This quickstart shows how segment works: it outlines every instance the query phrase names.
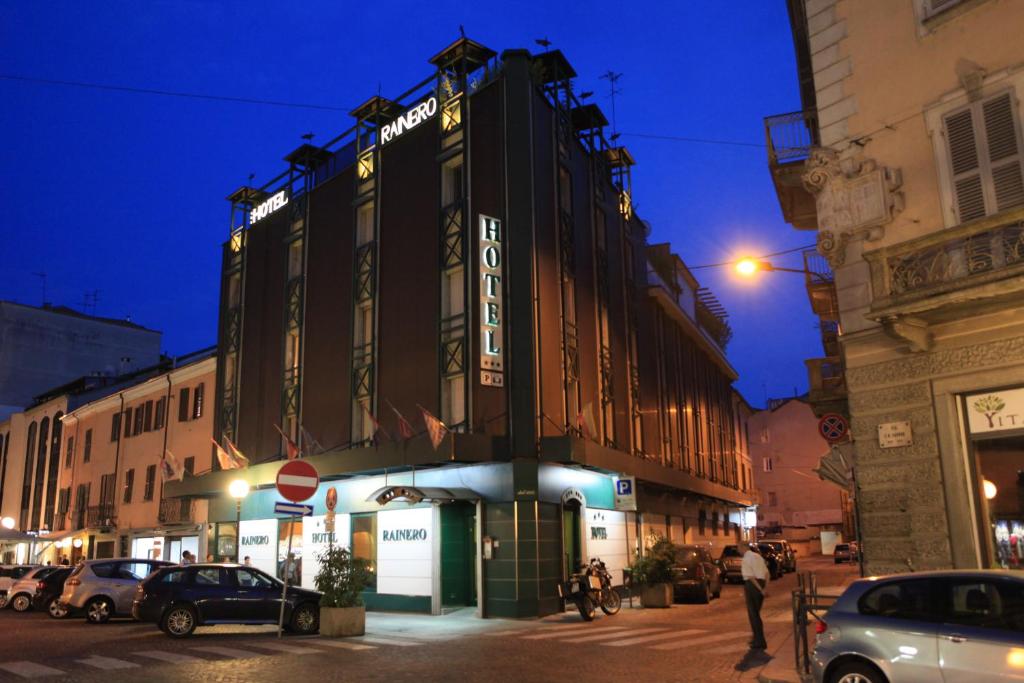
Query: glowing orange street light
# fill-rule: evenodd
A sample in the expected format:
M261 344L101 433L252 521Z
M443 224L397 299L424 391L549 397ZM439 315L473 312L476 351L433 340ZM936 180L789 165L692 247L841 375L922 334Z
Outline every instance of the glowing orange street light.
M776 266L767 261L757 259L750 257L743 257L734 262L734 267L738 274L745 277L751 277L759 271L775 271L790 272L802 274L810 274L807 269L795 269Z

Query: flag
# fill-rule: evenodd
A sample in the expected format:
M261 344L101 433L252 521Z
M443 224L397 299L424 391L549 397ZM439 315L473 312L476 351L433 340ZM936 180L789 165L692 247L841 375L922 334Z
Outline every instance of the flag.
M385 398L385 401L397 417L398 423L399 436L404 440L411 439L414 435L414 431L410 422Z
M434 450L437 450L449 430L440 419L437 418L421 406L417 406L419 407Z
M596 434L595 422L592 410L592 402L587 402L577 416L576 423L577 428L585 439L593 439Z
M160 462L160 470L163 481L174 480L182 480L186 469L180 465L178 461L169 450L165 450Z
M365 414L373 424L373 432L370 438L375 438L378 433L382 434L390 440L390 435L384 430L379 422L369 409L367 405L361 402L359 403Z
M248 465L248 459L239 452L232 442L225 437L231 451L230 453L220 446L215 440L211 439L212 443L215 445L218 461L222 470L238 469Z
M275 428L285 440L286 446L287 459L291 460L301 457L301 452L299 446L287 435L283 431L279 426L275 424Z
M319 442L306 430L304 426L300 425L301 441L302 447L300 450L300 457L303 453L308 454L315 454L311 452L311 448L315 446L317 454L325 450Z

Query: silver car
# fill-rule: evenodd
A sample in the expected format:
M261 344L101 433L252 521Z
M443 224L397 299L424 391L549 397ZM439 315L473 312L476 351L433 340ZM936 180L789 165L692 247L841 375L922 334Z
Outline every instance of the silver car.
M996 570L924 572L862 579L851 584L817 625L816 645L811 659L815 683L978 683L1024 681L1024 574Z
M17 580L21 579L25 574L40 566L36 564L28 564L26 565L0 565L0 609L6 606L8 593L9 590Z
M8 590L5 606L9 606L17 612L24 612L31 609L38 582L60 567L51 565L34 568L27 572L19 579L14 582Z
M66 581L58 603L72 613L84 611L88 623L106 623L112 616L130 616L136 587L140 581L157 569L175 563L146 559L107 559L87 561L76 567Z

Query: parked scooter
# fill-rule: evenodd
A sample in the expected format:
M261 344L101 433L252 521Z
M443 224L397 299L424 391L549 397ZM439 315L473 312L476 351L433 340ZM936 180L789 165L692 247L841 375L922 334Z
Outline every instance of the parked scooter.
M581 565L579 573L573 574L566 582L558 584L559 594L562 599L572 601L577 607L584 621L593 621L598 606L608 616L618 613L621 607L621 597L611 586L611 576L603 562L598 558L593 558L588 565Z

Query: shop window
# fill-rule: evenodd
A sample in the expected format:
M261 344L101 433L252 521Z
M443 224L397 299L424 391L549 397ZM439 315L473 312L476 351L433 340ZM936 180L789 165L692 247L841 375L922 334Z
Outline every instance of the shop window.
M984 541L983 552L990 557L991 566L1006 569L1024 570L1024 437L1016 436L975 441L973 445L973 476L977 482L975 496L979 531L989 530ZM1004 414L1010 414L1012 407L1001 409Z
M92 428L86 430L84 437L83 458L83 463L90 463L92 442Z
M111 426L110 441L115 443L118 439L120 434L122 415L119 411L112 415Z
M234 561L237 557L237 529L235 523L222 523L216 525L216 533L214 546L216 551L212 560L225 562Z
M178 422L184 422L189 420L189 403L190 391L188 387L182 387L179 392L178 415Z
M123 503L132 503L132 494L134 479L134 468L127 470L125 473L123 499Z
M205 387L204 383L199 383L195 388L193 398L192 419L198 419L202 417L204 409L204 405Z
M377 531L376 524L376 514L371 513L367 514L353 514L351 518L351 526L352 538L351 547L353 556L368 561L370 571L373 578L368 590L376 590Z
M144 500L149 501L153 500L156 474L156 465L148 465L146 471L146 476L144 494Z

